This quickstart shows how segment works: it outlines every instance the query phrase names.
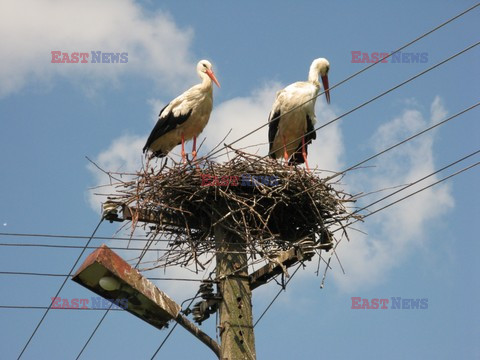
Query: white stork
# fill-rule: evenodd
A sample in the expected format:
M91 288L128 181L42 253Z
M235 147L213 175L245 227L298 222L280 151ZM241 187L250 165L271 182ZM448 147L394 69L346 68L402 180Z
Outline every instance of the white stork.
M192 156L194 161L196 158L196 138L204 129L209 119L213 105L213 89L212 80L219 87L221 87L212 70L212 64L206 60L200 60L196 67L198 75L202 79L202 83L195 85L173 100L160 111L158 120L149 137L143 149L144 154L148 149L152 152L153 156L160 157L164 157L176 146L180 144L182 145L181 155L184 163L186 162L184 143L193 138Z
M329 63L325 58L318 58L313 61L309 69L308 81L304 82L296 82L277 92L275 101L269 116L269 154L273 159L284 157L285 161L291 165L305 163L307 169L309 169L307 159L307 145L311 143L317 137L313 127L316 122L315 111L314 112L316 96L319 92L321 87L318 80L319 74L321 77L327 102L330 103L330 98L328 81Z

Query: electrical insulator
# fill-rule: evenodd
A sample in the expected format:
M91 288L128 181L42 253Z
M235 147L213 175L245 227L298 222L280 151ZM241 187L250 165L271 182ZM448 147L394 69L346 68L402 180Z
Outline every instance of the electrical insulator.
M199 294L204 300L209 299L213 297L214 295L213 283L209 282L203 282L200 286L199 290Z
M102 214L103 218L111 222L115 221L119 221L117 207L118 209L118 204L110 201L108 201L102 204Z
M199 288L198 294L203 300L196 303L193 307L191 311L194 321L199 324L210 317L210 315L216 312L218 308L218 303L221 299L220 295L216 294L213 287L214 281L208 280L204 280Z

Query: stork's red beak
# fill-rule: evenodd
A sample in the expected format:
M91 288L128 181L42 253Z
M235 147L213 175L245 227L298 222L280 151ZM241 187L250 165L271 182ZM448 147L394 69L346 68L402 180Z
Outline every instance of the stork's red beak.
M207 74L216 85L220 88L220 85L214 74L212 70L207 69L206 72Z
M330 104L330 98L329 89L328 76L326 75L321 77L323 85L326 98L327 103Z

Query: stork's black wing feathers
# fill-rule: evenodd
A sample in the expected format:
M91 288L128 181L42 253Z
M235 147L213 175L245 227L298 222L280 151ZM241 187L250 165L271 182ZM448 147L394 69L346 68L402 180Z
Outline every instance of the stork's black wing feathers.
M159 118L148 139L143 149L143 154L147 151L154 141L183 123L189 118L192 112L192 108L188 113L178 116L174 116L172 110L166 114L162 114L169 105L168 103L159 113ZM161 154L156 154L156 156L163 155Z
M280 116L280 111L278 110L270 117L269 124L269 130L268 134L269 142L269 156L273 158L275 158L275 153L272 152L272 150L279 150L277 149L272 149L274 140L277 133L279 124Z
M316 140L316 132L314 129L313 123L309 116L307 114L307 132L305 136L305 150L308 154L307 148L308 150L308 145L311 144L312 140ZM304 163L304 159L302 153L302 142L300 142L300 143L294 154L292 156L289 162L289 165L301 164Z

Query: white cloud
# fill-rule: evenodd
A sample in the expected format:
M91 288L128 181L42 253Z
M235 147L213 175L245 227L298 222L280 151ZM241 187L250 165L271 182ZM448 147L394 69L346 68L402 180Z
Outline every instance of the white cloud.
M336 283L342 290L353 291L363 288L367 288L382 282L388 275L389 270L401 264L409 253L425 245L428 240L426 233L429 225L444 214L455 205L448 185L441 184L420 193L366 219L365 224L356 226L369 235L363 235L357 232L350 232L351 242L342 242L338 248L340 258L347 273L345 277L336 269L333 274ZM354 173L344 181L355 185L355 190L367 192L402 184L407 184L433 172L435 168L433 152L434 133L430 132L395 149L378 158L375 169L366 169L363 174ZM426 120L418 110L405 110L403 114L380 127L372 138L373 151L379 151L444 118L446 112L440 99L436 98L432 104L430 118ZM422 187L437 180L438 176L433 176L426 181L411 187L406 192L402 192L375 206L371 210L378 208ZM375 198L370 196L365 199L365 205L386 194L382 193Z
M167 104L168 103L163 100L159 99L148 99L146 104L150 105L151 109L150 120L151 118L151 124L152 128L153 128L157 121L159 116L160 110L164 108Z
M339 120L317 131L317 138L308 149L308 158L310 167L313 168L317 165L320 170L335 171L340 171L344 166L343 156L344 154L344 147L341 129ZM318 98L316 106L317 128L333 119L338 117L338 115L332 107L326 104L323 98ZM328 176L328 174L322 174L319 176Z
M109 148L99 154L93 161L103 170L109 172L135 172L141 168L143 156L142 151L145 141L144 137L133 135L125 135L114 140ZM88 199L89 203L94 210L100 211L100 204L106 200L105 196L97 196L96 193L107 194L111 194L115 193L115 189L113 185L103 186L117 181L110 179L107 175L92 164L88 164L88 169L94 178L94 183L93 187L102 186L102 187L89 190L88 195ZM118 175L113 175L117 177Z
M250 96L233 98L222 103L215 107L213 111L209 123L201 135L206 137L205 143L206 149L211 149L217 146L231 130L229 136L221 144L222 148L224 143L228 144L254 130L267 122L269 113L275 97L275 93L282 87L277 83L271 83L258 90L254 90ZM245 151L261 155L268 153L268 127L266 126L252 134L245 139L238 142L232 146L237 149L241 149L247 147ZM217 159L219 161L225 161L228 157L222 156ZM223 150L220 154L224 154Z
M121 74L132 73L154 79L169 91L177 91L193 81L195 77L194 66L189 51L194 31L187 29L179 29L173 20L167 14L160 12L149 14L131 0L105 0L100 2L92 0L62 2L53 0L11 0L0 2L0 33L4 34L0 39L0 45L3 54L0 58L0 97L15 92L27 86L40 82L42 87L48 86L54 76L61 76L84 88L90 94L104 84L118 84L118 79ZM120 64L55 64L51 63L51 50L66 52L89 52L93 51L116 52L128 52L128 63Z

